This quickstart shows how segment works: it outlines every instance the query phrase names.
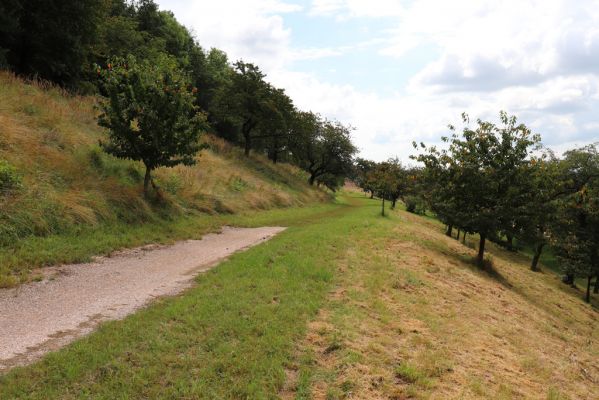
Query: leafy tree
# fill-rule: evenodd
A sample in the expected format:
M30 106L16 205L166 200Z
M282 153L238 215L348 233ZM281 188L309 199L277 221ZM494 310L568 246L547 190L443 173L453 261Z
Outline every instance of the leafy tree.
M397 201L405 195L408 187L408 176L407 171L402 165L398 158L391 158L386 162L388 165L388 170L391 177L392 184L388 193L389 198L392 203L391 205L391 209L395 209Z
M418 167L410 167L405 171L406 175L406 183L405 194L402 198L405 204L407 211L418 214L425 214L426 210L427 197L428 191L424 179L424 172L422 168Z
M243 138L244 150L245 155L249 156L254 143L254 139L258 137L257 129L262 119L264 119L268 112L267 103L267 95L269 91L269 86L264 80L265 75L253 64L239 61L234 64L234 69L229 80L227 80L227 85L218 92L217 107L220 119L228 120L239 129Z
M562 163L564 186L578 189L558 199L557 215L552 224L552 244L558 258L561 262L567 278L566 283L574 284L575 277L579 276L587 279L587 284L585 300L590 301L591 278L599 276L599 153L595 145L591 145L567 152Z
M375 192L381 199L381 215L385 217L385 201L390 195L396 185L392 163L388 162L382 162L377 164L375 168L369 172L369 181L373 183Z
M373 170L376 167L377 163L371 160L361 158L357 158L355 161L354 166L351 177L356 185L362 189L365 193L370 193L370 198L374 198L374 182L368 179L369 177L369 172Z
M227 86L232 75L233 70L229 64L227 56L223 51L214 48L206 53L198 46L190 53L190 76L194 85L198 90L196 94L196 103L203 109L209 112L208 119L214 126L218 123L216 118L218 105L215 101L218 91Z
M318 177L316 181L318 185L323 185L335 193L339 188L343 186L345 182L345 178L342 176L327 173Z
M515 179L521 170L521 166L527 163L532 152L541 139L533 134L524 124L517 124L516 118L500 112L501 127L489 122L478 120L475 130L469 127L467 114L463 114L463 120L466 125L460 136L455 132L455 128L450 127L454 134L443 140L449 143L449 148L440 151L433 147L416 158L431 171L430 175L437 180L437 192L446 204L444 211L449 217L449 222L457 224L467 233L478 233L480 237L477 263L483 267L486 238L506 227L501 223L511 199Z
M372 187L374 191L382 200L382 215L385 216L385 207L384 209L385 200L391 201L391 209L395 208L397 200L405 194L408 185L407 181L408 177L406 171L401 164L398 158L392 158L384 162L379 163L368 173L367 180Z
M107 10L105 0L30 0L22 2L18 8L11 7L11 33L7 44L0 44L0 48L9 45L6 58L16 73L29 76L37 76L67 86L75 87L85 72L91 65L91 46L96 42L98 26ZM10 2L19 5L14 0Z
M339 177L344 177L351 173L353 162L353 156L357 151L351 140L350 129L338 122L324 120L319 116L310 112L299 112L294 119L290 146L293 156L299 166L310 174L309 182L312 186L319 177L326 175L331 175Z
M102 149L116 157L142 161L146 168L144 183L144 192L147 196L150 182L154 185L150 172L161 166L171 167L180 164L190 165L195 163L195 155L201 148L199 140L205 117L193 103L193 90L188 84L184 76L167 60L157 64L151 64L147 61L138 63L132 56L126 59L114 59L107 69L98 69L107 98L100 106L102 113L98 119L98 124L108 129L108 141L101 142Z
M265 114L260 122L259 127L261 133L261 137L264 141L268 156L276 165L282 153L289 152L289 148L292 120L294 117L295 108L291 99L285 94L284 90L275 88L269 85L265 103Z
M556 212L556 200L563 188L558 172L559 163L550 152L549 158L532 159L521 171L521 175L526 181L525 189L521 193L521 205L514 212L517 216L516 221L517 230L516 235L520 241L531 245L534 251L531 263L531 270L538 271L538 263L544 247L549 243L549 229L554 220Z
M23 5L21 0L5 0L0 3L0 68L6 68L15 62L11 58L17 50L15 46L20 32L20 17Z

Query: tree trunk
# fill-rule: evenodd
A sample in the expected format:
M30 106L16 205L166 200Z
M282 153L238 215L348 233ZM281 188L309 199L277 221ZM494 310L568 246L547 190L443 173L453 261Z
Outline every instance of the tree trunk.
M509 251L513 251L514 250L513 243L513 235L509 234L505 236L507 236L507 241L506 246Z
M316 178L317 177L313 174L312 173L309 179L309 184L312 185L314 184Z
M371 191L370 194L370 199L373 199L374 197L374 191Z
M144 195L147 197L149 194L149 184L150 184L152 180L151 175L151 168L146 166L146 171L144 179Z
M466 237L467 233L465 230L463 233L462 239L462 243L465 244L466 242Z
M531 265L531 270L537 272L535 271L539 271L538 264L542 251L543 248L545 244L546 243L542 242L538 244L537 243Z
M587 279L587 286L586 290L585 301L588 303L590 303L590 299L591 285L592 277L590 274Z
M460 234L460 229L457 230L457 235L456 240L458 240L459 242Z
M382 215L384 218L385 214L385 198L383 195L382 200Z
M486 239L486 235L484 234L480 234L479 249L478 248L477 262L478 266L482 268L484 265L484 255Z
M595 294L599 293L599 273L596 278L594 289L593 291Z
M562 278L562 282L569 285L574 287L575 285L574 274L570 273L566 273Z
M453 226L450 223L447 227L446 236L447 236L451 237L452 235Z
M392 202L391 209L394 210L396 205L396 199L393 199Z
M249 135L245 137L244 151L244 155L247 157L249 157L251 149L251 140Z

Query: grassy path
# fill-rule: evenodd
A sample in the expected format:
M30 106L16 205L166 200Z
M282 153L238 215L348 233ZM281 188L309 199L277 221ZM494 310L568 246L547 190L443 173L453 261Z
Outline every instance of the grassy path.
M82 228L76 232L40 237L31 236L10 246L0 247L0 288L13 286L21 282L37 278L30 273L38 267L53 265L86 262L96 255L104 255L123 248L130 248L152 243L169 244L181 239L198 239L206 233L218 231L223 225L232 225L242 227L257 227L267 225L298 225L310 223L335 210L338 206L328 203L301 207L272 209L265 211L251 211L239 214L201 215L189 217L178 217L171 220L147 221L142 224L115 223L94 227Z
M178 297L163 299L122 321L106 323L96 332L35 364L0 376L0 399L155 399L352 399L591 399L599 392L599 315L595 306L584 304L577 293L561 284L555 274L529 272L527 258L489 245L494 272L479 271L471 262L475 250L443 235L438 222L396 210L386 218L379 217L379 202L345 194L338 204L253 214L234 221L243 226L285 225L291 228L265 244L236 255L207 274L198 277L196 286Z
M160 300L150 307L124 320L103 324L97 332L45 358L40 362L28 367L15 369L0 378L0 398L58 399L81 398L275 398L286 380L285 367L290 360L294 342L303 336L307 321L314 316L326 296L334 278L338 258L352 242L368 230L377 212L377 206L363 207L361 201L353 199L351 203L316 207L311 209L282 210L259 214L237 223L248 226L267 224L289 225L290 229L267 243L237 255L197 280L197 286L179 297Z

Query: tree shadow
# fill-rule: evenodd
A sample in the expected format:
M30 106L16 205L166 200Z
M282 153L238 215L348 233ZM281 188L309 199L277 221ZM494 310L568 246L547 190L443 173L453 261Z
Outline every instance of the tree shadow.
M516 282L512 282L497 267L494 259L497 259L504 263L526 265L530 262L529 258L520 253L507 250L491 243L487 252L483 267L479 266L475 256L471 254L458 252L443 241L424 240L423 243L425 247L437 253L440 257L444 257L453 260L455 264L466 267L476 274L499 284L506 289L511 291L522 297L531 304L550 314L556 313L555 304L547 302L543 297L536 293L532 293L526 290ZM585 305L580 289L561 284L552 286L561 292L565 295L574 297ZM599 300L596 295L591 297L591 301L590 305L594 311L599 311ZM473 250L477 248L470 243L464 244L464 249ZM540 274L555 273L549 270L546 272L541 270L534 274Z

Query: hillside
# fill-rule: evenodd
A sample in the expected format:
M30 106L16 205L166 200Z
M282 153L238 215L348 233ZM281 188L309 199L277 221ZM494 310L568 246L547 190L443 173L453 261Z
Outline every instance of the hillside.
M40 399L113 398L147 398L420 399L594 399L599 390L599 339L597 299L590 305L551 272L536 273L529 271L527 258L490 245L493 269L479 270L473 261L476 250L444 235L442 226L437 221L398 210L383 219L379 214L380 202L356 193L340 196L338 203L264 213L263 224L276 223L291 227L269 242L236 255L207 274L196 277L196 286L178 297L160 299L147 308L122 320L103 324L98 331L28 367L17 368L0 377L0 392L9 398Z
M156 238L161 231L176 231L174 220L191 216L230 214L281 207L299 206L330 199L329 195L308 185L306 173L288 164L274 164L258 154L246 159L240 150L215 137L204 136L210 148L201 152L196 166L157 170L156 175L161 195L148 201L142 195L143 171L139 163L120 160L103 153L97 144L103 133L96 123L95 97L71 96L61 89L37 82L25 82L6 72L0 72L0 160L5 160L1 170L20 181L19 187L2 193L0 197L0 286L9 286L27 278L30 268L57 262L73 262L99 251L106 252L119 247L119 240L101 248L80 251L75 244L54 251L35 238L73 237L100 230L127 232L141 224L152 225L153 237L140 235L120 241L120 245L138 245ZM188 236L189 232L172 233L171 238Z
M358 398L363 399L595 399L599 390L599 302L595 294L591 305L583 304L580 291L562 284L559 276L543 267L544 272L530 272L528 257L491 244L489 264L484 271L475 266L476 237L469 238L465 244L444 235L443 226L437 221L398 210L388 221L376 221L366 235L341 251L337 261L338 277L325 305L309 325L308 332L297 346L295 360L286 371L291 380L281 393L283 398L293 398L303 391L309 392L314 399Z

